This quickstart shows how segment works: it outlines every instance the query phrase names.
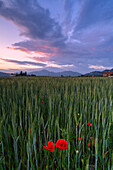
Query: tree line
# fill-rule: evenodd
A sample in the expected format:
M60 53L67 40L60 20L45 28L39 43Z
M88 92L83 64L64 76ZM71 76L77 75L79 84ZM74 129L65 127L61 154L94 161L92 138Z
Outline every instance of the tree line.
M16 73L16 74L11 73L11 75L19 76L37 76L33 74L29 75L26 73L28 72L24 72L20 71L20 73Z

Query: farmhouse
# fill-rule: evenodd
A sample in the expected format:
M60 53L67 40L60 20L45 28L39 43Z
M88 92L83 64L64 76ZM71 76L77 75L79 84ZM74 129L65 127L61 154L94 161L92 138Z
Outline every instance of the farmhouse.
M113 76L113 72L109 72L111 71L107 72L103 72L103 77L106 77Z

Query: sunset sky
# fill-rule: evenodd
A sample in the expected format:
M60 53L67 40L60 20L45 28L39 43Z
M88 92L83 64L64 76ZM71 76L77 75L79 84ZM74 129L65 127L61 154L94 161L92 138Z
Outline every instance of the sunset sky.
M113 68L113 0L0 0L0 72L13 73L24 71L28 72L45 69L49 71L59 72L60 71L73 71L83 73L94 71L101 71Z

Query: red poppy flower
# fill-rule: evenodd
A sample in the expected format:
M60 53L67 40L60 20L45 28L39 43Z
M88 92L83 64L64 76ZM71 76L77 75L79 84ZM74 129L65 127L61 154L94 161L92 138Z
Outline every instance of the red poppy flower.
M108 112L107 109L106 112Z
M79 126L79 125L80 124L76 125Z
M56 88L58 87L57 85Z
M63 139L59 139L56 143L56 147L60 149L61 150L68 149L68 147L67 149L68 145L67 141Z
M30 133L32 130L33 129L29 129Z
M79 137L78 139L80 142L81 138L81 137Z
M88 107L85 108L88 109Z
M86 145L89 147L89 144Z
M37 94L39 94L38 92Z
M49 141L47 146L42 146L47 150L51 150L49 151L54 152L55 147L53 142L51 141Z
M92 124L88 122L87 124L88 126L92 126Z
M99 120L98 118L97 121Z
M42 99L42 104L44 102Z

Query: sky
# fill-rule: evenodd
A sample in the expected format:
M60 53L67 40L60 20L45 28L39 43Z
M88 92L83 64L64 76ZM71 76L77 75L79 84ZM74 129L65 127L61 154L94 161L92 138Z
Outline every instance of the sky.
M102 71L106 69L113 69L113 0L0 0L0 72L13 73L19 72L22 70L23 72L28 71L26 72L38 71L44 69L55 72L66 71L71 71L78 72L83 74L94 71Z

